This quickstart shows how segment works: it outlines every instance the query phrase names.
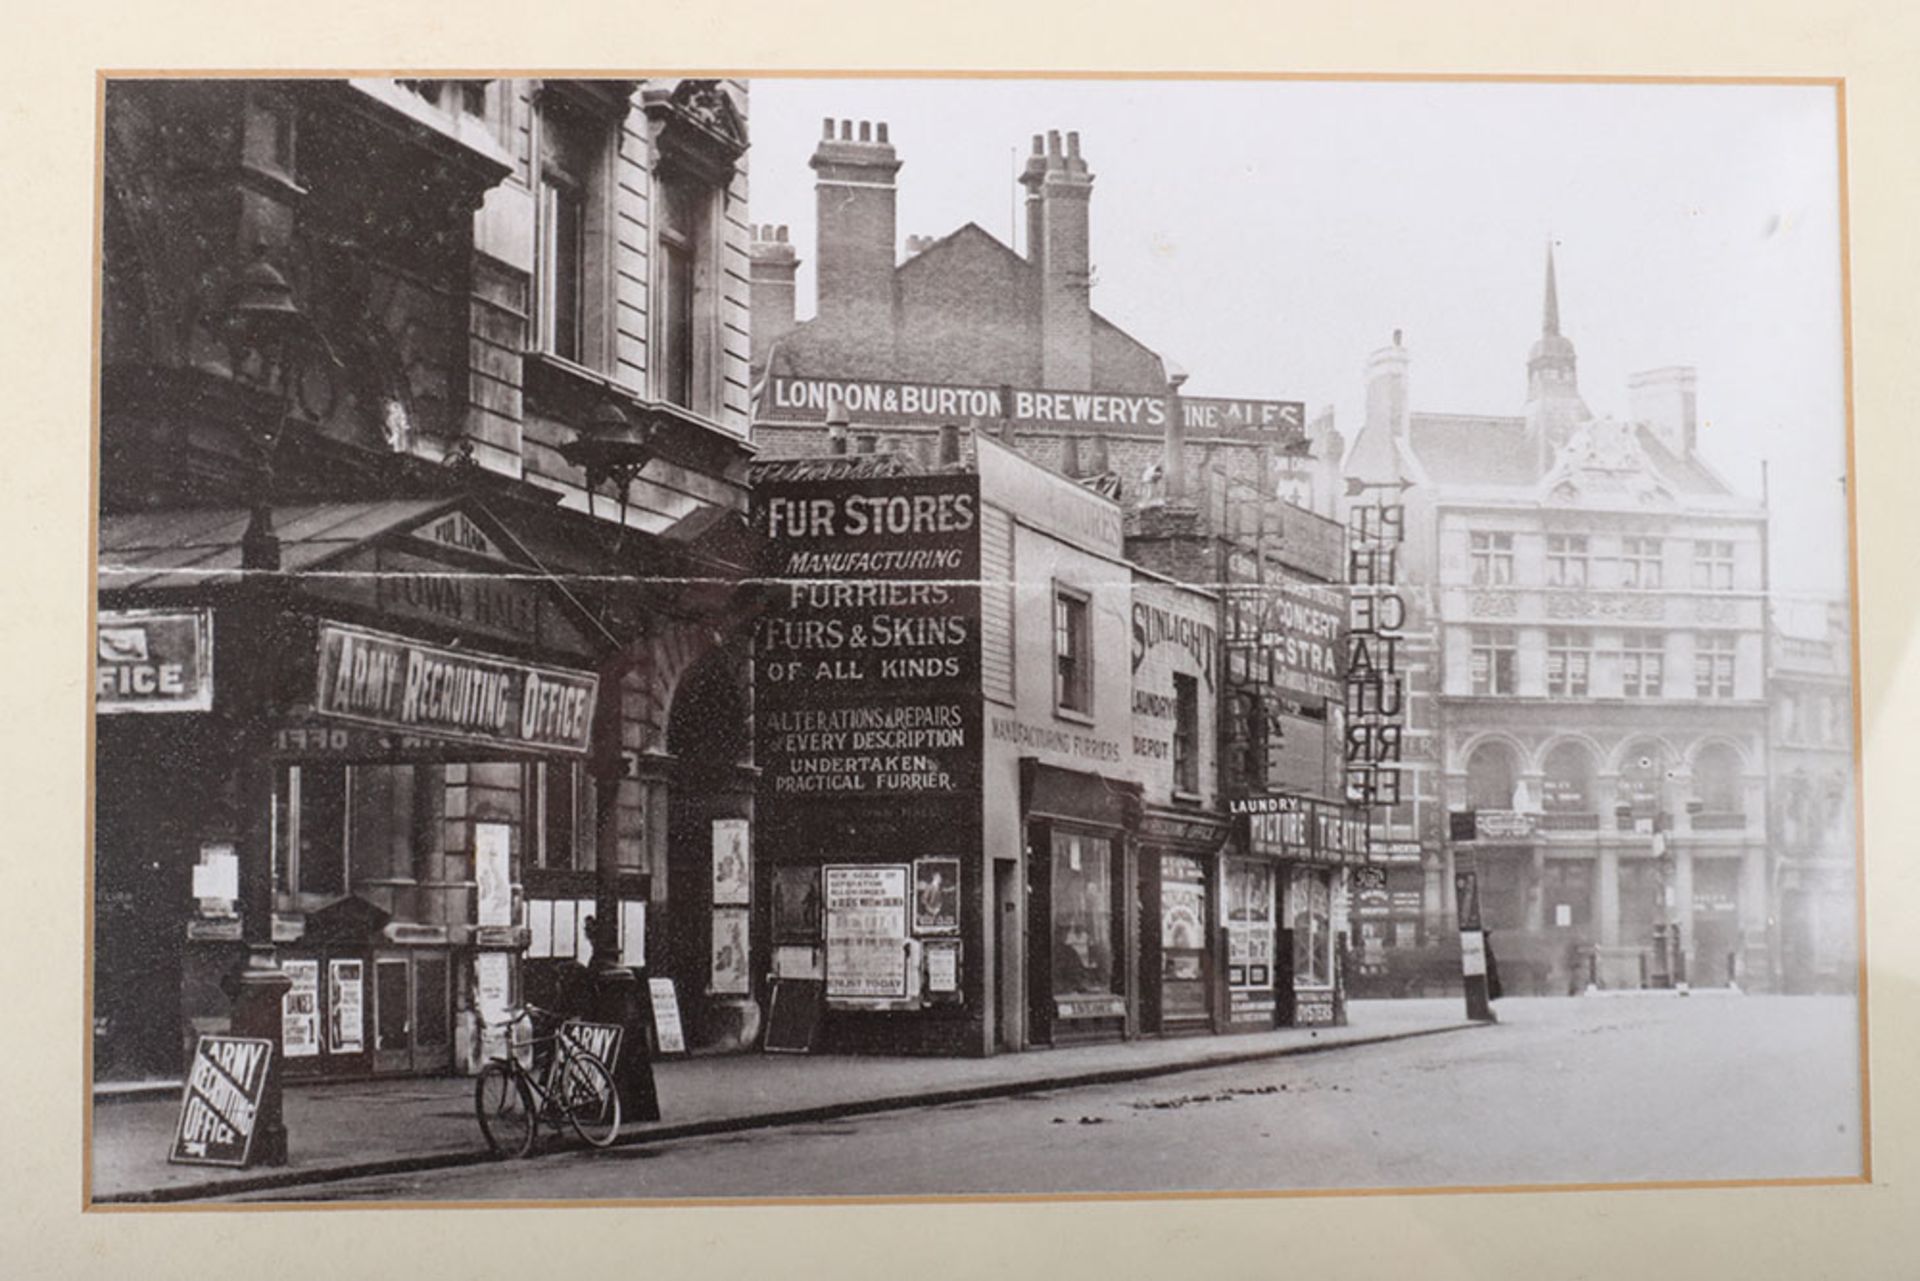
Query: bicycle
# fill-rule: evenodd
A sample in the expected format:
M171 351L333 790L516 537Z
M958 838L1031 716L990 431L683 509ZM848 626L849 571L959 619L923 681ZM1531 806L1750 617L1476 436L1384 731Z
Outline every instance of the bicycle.
M480 1127L492 1153L525 1157L533 1152L542 1120L557 1129L569 1124L582 1140L598 1149L611 1145L621 1124L619 1093L609 1067L568 1035L569 1020L559 1014L529 1005L511 1010L503 1023L487 1024L483 1018L480 1026L504 1029L507 1040L506 1054L489 1060L475 1081L475 1110ZM513 1028L524 1021L529 1025L529 1037L515 1042ZM532 1051L533 1066L522 1061L521 1051ZM540 1033L541 1021L553 1030Z

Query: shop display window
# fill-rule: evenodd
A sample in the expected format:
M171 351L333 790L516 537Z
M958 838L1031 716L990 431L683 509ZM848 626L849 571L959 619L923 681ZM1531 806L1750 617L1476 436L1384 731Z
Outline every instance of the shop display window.
M1295 868L1291 876L1288 889L1289 911L1294 943L1294 983L1297 988L1329 987L1332 983L1331 887L1328 871L1312 868Z
M1053 991L1057 997L1085 994L1110 994L1115 991L1112 851L1108 839L1057 831L1052 836Z

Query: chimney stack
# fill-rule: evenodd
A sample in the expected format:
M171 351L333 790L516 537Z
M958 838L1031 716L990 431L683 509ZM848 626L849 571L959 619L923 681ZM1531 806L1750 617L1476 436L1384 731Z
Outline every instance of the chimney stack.
M773 344L795 325L795 274L800 262L791 243L787 226L766 224L754 226L750 254L751 359L757 365L765 360Z
M960 427L956 424L940 424L938 431L938 463L942 466L950 466L959 465L961 458Z
M1092 386L1091 344L1089 207L1093 177L1080 153L1079 133L1067 132L1063 149L1061 132L1051 130L1046 136L1033 135L1033 149L1020 180L1027 189L1028 259L1041 271L1042 384L1050 389L1083 390Z
M1632 418L1638 423L1648 426L1669 450L1681 458L1689 457L1695 452L1697 440L1696 370L1688 366L1673 366L1636 373L1630 376L1628 385Z
M849 417L845 404L836 397L829 400L826 421L828 437L828 452L833 455L846 455L848 448Z
M889 140L886 122L857 121L844 120L837 121L828 118L810 163L817 176L817 317L823 325L855 335L867 342L892 341L894 317L894 271L896 264L896 208L895 177L901 165Z

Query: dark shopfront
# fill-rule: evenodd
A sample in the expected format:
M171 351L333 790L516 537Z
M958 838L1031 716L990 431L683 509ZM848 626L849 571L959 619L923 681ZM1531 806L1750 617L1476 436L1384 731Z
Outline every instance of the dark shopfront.
M1242 1013L1235 1021L1261 1026L1259 1006L1272 1000L1271 1025L1292 1026L1330 1025L1344 1022L1346 977L1343 973L1341 902L1348 890L1350 869L1368 864L1368 822L1362 810L1304 797L1269 795L1249 804L1262 812L1242 814L1235 842L1247 857L1227 859L1230 894L1227 914L1230 936L1237 925L1246 932L1247 942L1231 946L1230 959L1241 958L1246 968L1239 976L1230 963L1230 990L1236 992ZM1273 942L1272 985L1255 984L1270 913Z
M1225 975L1216 924L1222 889L1222 853L1230 829L1224 820L1193 813L1165 812L1149 808L1140 823L1140 912L1141 1030L1166 1036L1216 1032Z
M564 594L502 558L511 539L484 514L450 500L399 500L283 509L275 513L288 573L277 642L264 646L246 620L244 590L227 581L245 512L170 511L106 517L102 524L101 690L156 641L155 611L205 620L210 699L175 715L120 715L103 703L97 731L96 1077L103 1080L175 1077L194 1034L224 1029L233 1004L226 986L245 954L238 888L245 770L271 770L272 936L289 988L281 1007L289 1075L431 1074L470 1066L477 1051L476 1009L496 1018L521 991L523 956L584 957L579 904L593 905L594 784L585 767L599 692L588 621ZM643 944L645 878L620 877L621 919L634 963ZM555 934L556 911L536 912L536 895L568 899L566 939ZM269 689L263 738L244 702L258 689Z

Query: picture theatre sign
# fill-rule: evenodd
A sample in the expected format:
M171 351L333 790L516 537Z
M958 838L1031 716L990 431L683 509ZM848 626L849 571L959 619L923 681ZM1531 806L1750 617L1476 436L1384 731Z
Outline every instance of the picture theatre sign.
M756 748L766 784L777 796L831 800L962 793L976 784L980 746L980 710L974 698L980 666L978 480L969 475L771 482L756 491L754 521L766 537L765 569L771 596L756 643Z
M755 417L766 422L824 422L833 406L841 407L856 421L878 425L959 424L973 418L1060 425L1127 433L1159 434L1167 427L1170 399L1164 396L776 376L771 379ZM1182 415L1186 429L1204 434L1249 434L1289 441L1304 435L1304 402L1200 397L1181 397Z

